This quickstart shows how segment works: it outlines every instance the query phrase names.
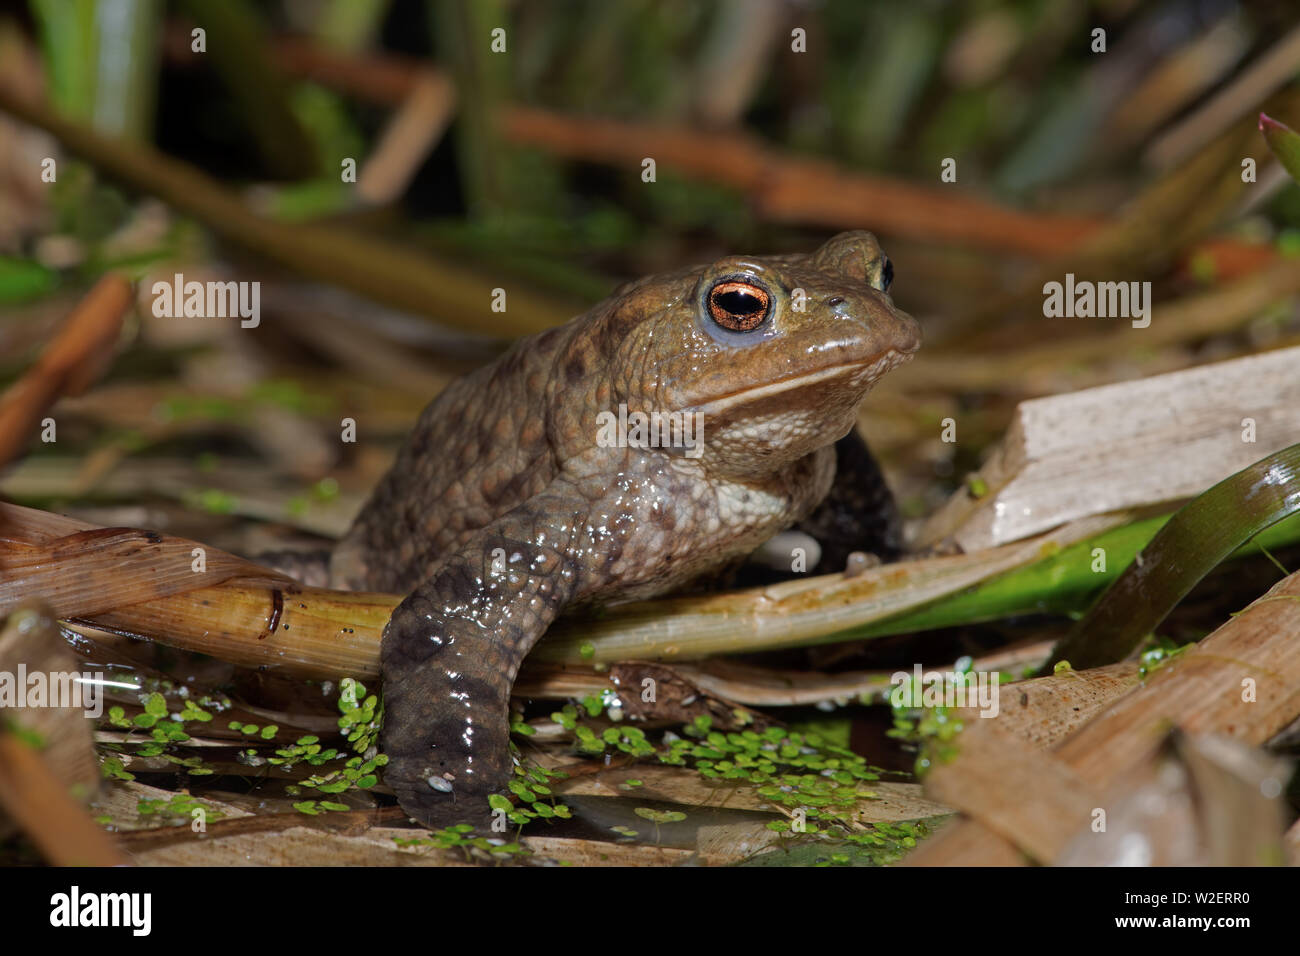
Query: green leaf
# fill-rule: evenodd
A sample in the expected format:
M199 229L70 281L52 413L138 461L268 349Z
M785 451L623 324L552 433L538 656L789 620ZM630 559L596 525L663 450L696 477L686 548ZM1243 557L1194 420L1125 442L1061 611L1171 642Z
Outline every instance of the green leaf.
M1300 135L1289 127L1261 112L1259 119L1259 128L1271 150L1294 180L1300 183Z
M507 786L518 797L522 800L528 803L532 803L536 801L536 797L531 791L528 786L520 780L516 779L511 781Z
M1266 528L1300 511L1300 443L1272 454L1216 484L1183 507L1168 521L1056 648L1041 673L1052 674L1060 662L1068 660L1076 671L1121 660L1155 629L1194 586L1227 557Z
M8 304L16 304L38 299L54 289L57 282L57 274L36 262L0 256L0 302Z

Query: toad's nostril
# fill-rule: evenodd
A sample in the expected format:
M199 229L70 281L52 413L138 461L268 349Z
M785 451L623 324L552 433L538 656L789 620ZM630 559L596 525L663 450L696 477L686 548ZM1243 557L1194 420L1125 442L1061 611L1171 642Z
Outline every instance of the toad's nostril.
M833 308L844 303L845 300L843 296L834 296L827 300L826 305Z

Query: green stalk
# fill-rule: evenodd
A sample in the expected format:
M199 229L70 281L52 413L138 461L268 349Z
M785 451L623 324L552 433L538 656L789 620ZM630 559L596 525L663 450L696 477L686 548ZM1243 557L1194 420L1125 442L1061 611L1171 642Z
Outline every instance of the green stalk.
M511 193L516 179L511 173L514 152L503 144L493 119L509 94L509 64L514 37L504 5L497 0L447 0L429 5L435 33L435 45L442 61L450 66L455 77L460 102L455 121L460 176L471 218L496 217L518 208ZM493 53L490 47L492 29L506 29L507 53Z
M745 653L880 637L990 621L1034 613L1069 614L1084 611L1093 595L1119 578L1127 565L1172 518L1163 514L1099 532L1065 546L1042 545L1044 556L886 617L872 614L872 606L907 604L909 593L930 588L934 577L918 570L925 562L899 564L893 575L877 576L878 585L857 586L832 574L797 598L791 591L796 582L765 589L716 596L667 598L609 609L601 616L561 620L532 652L535 658L557 663L598 664L630 659L694 660L716 654ZM1300 514L1277 523L1235 550L1234 557L1258 554L1261 550L1300 544ZM834 624L846 616L867 618L861 624L845 627ZM1105 569L1096 571L1095 548L1106 553Z
M1180 509L1152 539L1057 648L1045 668L1046 673L1058 662L1069 661L1074 668L1089 668L1121 660L1139 645L1206 574L1265 530L1300 512L1300 445L1293 445L1265 458L1217 484Z
M1129 524L1062 550L1058 554L910 612L868 626L835 639L884 636L985 622L1033 613L1066 614L1080 612L1097 592L1113 582L1173 516L1165 515ZM1273 525L1233 552L1231 559L1258 554L1261 548L1269 550L1300 544L1300 514ZM1106 550L1106 571L1092 572L1093 552L1097 547Z
M160 0L30 0L30 9L38 27L52 100L64 115L90 124L104 134L139 141L148 139L152 126L158 68L158 36L162 12Z
M85 122L93 117L98 38L95 26L95 0L30 0L29 6L40 37L51 101L68 117Z
M288 179L304 179L318 172L315 144L290 107L288 83L273 62L263 23L257 9L245 0L182 0L181 4L196 26L206 31L206 53L192 55L209 58L238 105L238 113L248 124L263 160L276 175Z

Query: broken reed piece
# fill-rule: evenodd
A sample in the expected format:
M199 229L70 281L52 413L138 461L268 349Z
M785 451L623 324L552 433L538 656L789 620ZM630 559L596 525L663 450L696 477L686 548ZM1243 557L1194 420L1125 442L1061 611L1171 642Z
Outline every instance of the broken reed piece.
M957 737L959 755L951 761L936 762L925 781L925 794L931 799L977 815L987 825L1014 838L1017 846L1038 857L1056 853L1070 834L1060 834L1059 820L1063 815L1085 813L1096 803L1087 800L1088 787L1063 766L1044 762L1041 752L1059 743L1140 683L1136 665L1124 662L1079 672L1067 671L1018 683L1001 691L996 718L980 719L979 707L953 708L952 718L963 722L970 731ZM1022 806L1027 791L1036 796L1032 805Z
M1220 735L1189 735L1174 729L1159 754L1127 776L1106 794L1104 819L1092 809L1088 818L1096 824L1083 828L1056 858L1057 865L1238 866L1282 865L1286 858L1285 831L1290 812L1283 795L1292 770L1288 760Z
M1291 575L1196 645L1161 666L1145 683L1123 695L1050 752L1037 751L1031 759L1059 762L1103 800L1111 797L1123 781L1157 758L1172 727L1191 735L1220 735L1257 748L1300 716L1300 573ZM951 774L961 783L964 741L987 760L998 760L997 751L980 745L980 735L994 733L1005 707L997 718L965 720L966 728L955 740L957 759L933 771L940 776L939 791L967 814L921 847L906 861L908 865L1022 865L1027 861L1020 851L1045 853L1047 863L1089 822L1088 817L1061 820L1059 832L1046 838L1041 828L1034 846L1016 845L1016 832L999 824L996 799L980 801L978 792L942 779ZM1013 687L1008 696L1033 685ZM1031 790L1019 793L1020 803Z
M75 654L59 637L57 621L44 603L28 598L6 616L0 629L0 682L0 725L12 730L19 727L31 737L41 742L40 756L65 786L89 797L102 779L92 743L93 723L84 715L87 707L103 698L102 687L89 686L78 679L90 676L79 669Z
M78 866L111 866L126 865L130 862L106 832L97 825L66 791L64 784L41 759L39 752L18 734L0 728L0 804L29 837L46 860L55 865Z
M1000 728L996 719L982 720L966 720L966 728L955 741L959 756L947 762L937 762L926 781L924 792L929 798L976 817L988 830L1009 842L1036 861L1052 862L1087 821L1092 808L1101 805L1100 794L1066 764L1034 750L1022 740Z
M7 835L11 823L22 830L50 864L61 865L120 865L129 862L110 836L93 822L79 801L91 798L102 780L92 744L92 721L84 712L92 693L102 702L102 693L77 681L77 658L58 637L57 624L47 609L29 601L12 610L0 631L0 670L11 679L13 695L25 695L21 704L8 693L0 697L0 836ZM43 680L39 699L29 701L26 696L35 693L35 676Z
M1055 747L1107 708L1120 697L1138 686L1141 679L1136 665L1130 661L1079 671L1068 671L1018 682L1003 689L997 718L992 720L1002 732L1043 751ZM969 724L979 713L979 708L960 708L955 715ZM978 657L972 664L972 673L982 669ZM974 723L983 724L988 720L978 720Z
M0 397L0 467L19 456L48 409L63 395L77 395L86 389L105 368L121 330L123 318L133 303L131 284L120 275L107 274L97 282L67 317L33 366Z
M0 614L6 613L27 594L40 594L59 618L133 636L146 637L249 667L273 667L301 677L376 676L381 632L400 597L305 588L290 578L198 542L135 528L106 528L33 509L0 503Z
M1288 348L1152 377L1021 402L1012 425L975 477L926 521L919 536L918 546L927 547L949 539L969 553L1025 538L1065 521L1114 510L1174 502L1200 494L1215 483L1294 442L1300 431L1300 348Z

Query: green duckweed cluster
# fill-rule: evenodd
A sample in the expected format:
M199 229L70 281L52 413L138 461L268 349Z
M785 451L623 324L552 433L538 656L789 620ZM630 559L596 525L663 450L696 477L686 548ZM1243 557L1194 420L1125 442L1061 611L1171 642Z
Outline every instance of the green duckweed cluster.
M645 757L653 755L656 751L641 729L629 724L616 724L606 728L598 734L593 728L581 722L579 708L567 703L561 710L551 714L551 719L574 734L574 747L579 754L589 756L603 755L609 750L613 749L633 757ZM605 709L607 702L595 696L588 696L582 700L582 710L591 718L599 717Z
M349 678L340 683L338 728L347 741L348 748L324 747L318 736L304 735L291 744L279 746L270 757L262 757L257 747L244 748L236 757L252 767L264 762L288 771L300 763L319 768L343 760L342 766L326 770L285 788L290 796L300 796L305 789L331 795L354 789L369 789L378 783L378 770L388 759L377 751L377 741L383 714L380 695L369 693L363 684ZM139 697L143 711L129 718L124 708L116 705L108 709L104 721L113 728L142 735L140 739L102 745L101 772L105 778L132 781L136 776L126 769L122 755L163 758L193 777L216 773L197 756L182 756L171 751L191 740L187 724L209 724L215 713L232 708L230 700L209 698L190 699L186 687L176 688L168 681L150 681ZM226 727L259 744L271 743L280 731L279 726L229 720ZM325 800L302 800L294 806L308 815L351 809L344 804ZM182 697L181 710L170 715L164 690Z
M901 707L893 707L893 727L886 732L887 736L903 741L906 747L916 751L917 755L914 766L914 773L919 777L928 772L934 764L950 762L958 753L956 739L964 727L963 722L951 714L949 708L940 706L914 709Z
M200 812L205 821L212 821L224 817L223 812L186 793L174 793L169 799L157 798L140 799L137 804L137 813L141 822L154 823L169 826L188 825L195 817L196 810Z
M477 837L473 835L474 827L469 824L460 824L441 830L431 831L428 837L412 838L393 837L395 845L400 848L429 847L442 850L451 849L460 849L468 862L472 862L475 858L500 862L519 857L530 855L530 851L516 841L510 842L500 838Z
M893 726L886 734L901 741L907 749L915 750L917 755L913 770L918 777L922 776L938 763L948 763L958 754L957 739L965 724L946 706L929 706L919 707L900 703L901 700L921 701L925 699L925 687L913 676L910 688L905 685L895 690L889 698L893 714ZM953 668L953 674L971 674L974 661L968 656L960 659ZM1012 678L1002 672L993 672L992 677L998 685L1006 683Z
M679 811L662 810L644 807L636 807L633 811L637 816L654 824L655 828L655 844L659 843L661 825L682 822L687 819L687 814ZM611 828L624 836L635 838L638 832L622 825Z
M804 809L810 818L846 823L854 805L876 796L865 784L879 779L882 771L867 764L864 758L816 733L776 727L760 732L751 729L726 733L713 730L711 717L702 715L683 728L683 735L665 734L666 749L658 754L662 764L691 766L706 779L738 781L754 786L761 797L790 810Z
M573 747L580 754L594 756L616 751L638 758L654 757L662 764L692 768L704 778L754 786L759 795L788 812L790 819L772 821L767 827L786 836L791 844L807 841L846 848L846 852L820 855L830 862L816 865L861 865L866 858L879 865L897 860L929 832L923 823L871 824L864 828L852 820L859 804L878 797L869 785L886 773L818 729L791 729L776 727L725 732L713 729L713 718L703 714L682 728L681 734L665 733L659 746L653 745L639 727L616 724L599 732L583 724L582 717L598 717L608 701L588 696L580 708L571 704L550 716L573 734ZM656 826L687 819L682 812L639 807L633 812ZM626 839L638 837L638 830L618 825L611 830ZM641 780L627 780L622 787L627 791L643 784ZM927 722L925 732L938 734ZM936 715L926 714L920 720L933 720Z
M271 724L263 727L252 723L242 723L238 721L229 721L228 729L241 732L247 736L256 736L264 740L272 740L279 731L278 725Z
M326 812L342 812L353 809L345 804L329 801L321 801L309 800L296 802L292 805L295 810L306 815L314 816Z
M779 847L741 862L741 866L804 866L821 867L886 866L898 862L921 840L929 836L936 824L947 818L941 818L895 823L876 823L864 831L845 834L823 834L821 839L795 839L793 835Z
M495 794L489 797L489 804L492 810L502 812L508 820L520 826L537 819L553 820L572 818L572 812L566 804L556 802L551 785L555 781L565 779L567 774L535 765L519 764L515 765L513 778L507 786L518 802L513 802L503 795Z
M314 735L305 735L290 745L277 748L274 756L266 758L268 763L286 770L290 770L299 763L305 763L311 766L322 766L328 761L336 759L340 753L337 748L323 748L318 737Z
M186 729L186 724L207 724L215 718L212 712L230 708L229 700L206 697L195 700L188 696L188 688L177 688L168 681L151 681L150 686L159 689L144 689L141 693L142 712L129 718L121 705L113 705L108 710L104 720L111 727L141 736L138 740L129 737L121 743L101 745L107 753L101 761L101 771L105 778L127 780L135 779L133 774L126 770L120 755L125 754L140 758L161 758L175 765L177 769L191 776L205 776L215 773L199 756L182 756L174 752L177 746L186 744L192 738ZM181 697L182 705L179 711L169 714L167 700L162 691L173 691Z
M641 727L621 720L616 695L602 694L566 704L549 716L570 733L574 753L588 758L614 755L692 769L707 779L747 785L790 817L767 824L781 835L788 851L812 841L819 849L808 865L850 865L893 862L927 833L923 823L857 825L852 821L857 806L876 797L869 785L884 773L847 748L839 736L818 725L797 729L774 727L762 731L742 725L753 716L739 711L740 730L715 730L713 717L701 715L675 733L668 731L652 741ZM383 711L381 697L350 677L340 683L338 726L347 746L328 746L311 733L277 746L272 756L253 746L241 751L241 758L254 765L263 762L286 771L303 764L321 771L285 788L296 811L310 816L352 809L332 797L353 789L366 790L376 786L387 757L377 750ZM185 700L180 712L169 715L164 694L154 690L140 697L144 711L129 719L121 707L110 708L106 720L112 727L149 735L129 751L139 756L163 756L191 775L214 773L197 759L170 754L168 749L187 743L186 723L211 723L214 712L229 708L229 701ZM492 795L489 806L518 828L542 819L551 822L573 818L571 809L555 797L554 784L568 775L520 759L506 794ZM463 824L411 839L395 838L396 846L462 850L468 860L502 862L528 854L516 835L513 842L494 836L475 836L473 825ZM896 716L895 734L913 739L951 739L942 710ZM165 801L140 801L140 817L184 821L201 803L184 793ZM227 726L262 748L275 740L279 726L230 721ZM687 819L681 811L637 807L634 812L655 828ZM101 763L105 777L133 780L120 758L109 753ZM522 720L514 720L511 730L520 737L534 736L536 729ZM614 827L623 839L639 838L637 828ZM620 786L629 793L644 784L632 778ZM126 753L126 744L106 746ZM208 810L208 820L221 815Z
M378 769L387 763L388 757L378 752L378 740L383 714L382 702L378 693L369 693L364 685L352 678L345 678L340 684L338 725L352 752L342 767L315 774L296 784L285 787L290 796L300 796L304 789L334 795L353 789L368 790L379 784ZM300 761L313 766L322 766L342 756L336 748L321 749L319 738L309 735L299 738L293 745L277 749L275 757L267 760L289 768ZM305 813L334 809L343 805L306 801L294 805ZM307 804L312 805L312 811L300 809Z

